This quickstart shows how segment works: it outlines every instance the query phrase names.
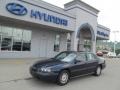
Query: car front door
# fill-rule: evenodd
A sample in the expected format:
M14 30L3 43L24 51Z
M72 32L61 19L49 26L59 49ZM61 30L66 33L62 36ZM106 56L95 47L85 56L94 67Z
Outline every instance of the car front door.
M98 60L97 59L93 53L87 53L87 64L86 62L87 71L86 69L87 73L91 73L95 71L98 64Z
M78 53L74 63L71 67L71 72L72 76L76 76L81 75L86 73L86 63L87 59L85 53Z

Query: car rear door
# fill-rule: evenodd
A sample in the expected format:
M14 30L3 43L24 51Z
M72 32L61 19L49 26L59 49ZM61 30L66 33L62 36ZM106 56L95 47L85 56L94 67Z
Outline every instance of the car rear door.
M87 60L86 64L87 70L86 69L87 73L91 73L95 71L98 64L98 60L97 59L93 53L87 53L86 56L87 56Z

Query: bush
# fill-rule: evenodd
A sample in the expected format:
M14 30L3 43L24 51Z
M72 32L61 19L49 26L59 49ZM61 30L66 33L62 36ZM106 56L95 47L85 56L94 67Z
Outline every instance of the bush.
M117 49L116 51L115 49L116 55L120 54L120 49Z

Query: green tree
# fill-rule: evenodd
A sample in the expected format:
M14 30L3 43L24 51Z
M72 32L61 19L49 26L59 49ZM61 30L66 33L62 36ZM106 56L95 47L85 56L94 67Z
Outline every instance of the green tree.
M120 49L119 49L115 50L115 51L117 55L120 54Z

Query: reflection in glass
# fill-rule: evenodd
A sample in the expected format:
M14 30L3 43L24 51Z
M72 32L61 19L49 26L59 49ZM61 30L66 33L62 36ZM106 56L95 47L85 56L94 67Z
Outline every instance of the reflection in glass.
M31 33L32 35L31 31L19 29L13 28L2 26L0 26L0 50L5 51L30 51L31 46L30 48L31 42Z
M0 36L0 48L1 46L1 34Z
M21 51L22 43L22 30L18 29L16 30L15 28L13 31L13 45L12 50L15 51Z
M2 50L7 51L11 51L12 39L10 36L2 36L1 49Z
M91 51L91 44L92 44L91 40L85 39L84 41L84 45L85 51Z
M5 27L1 27L1 50L4 51L11 51L12 39L12 28Z
M23 44L22 51L30 51L31 41L31 31L25 31L24 29L23 34Z
M3 27L2 25L1 30L2 28L1 32L3 36L12 36L12 30L14 29L7 27Z
M69 52L63 52L54 57L56 59L54 60L59 60L65 62L69 62L73 61L76 57L76 54L72 52L67 53Z
M70 51L71 49L71 34L69 33L67 33L67 51Z
M2 34L2 32L1 34L2 30L0 26L0 50L1 48L1 40L2 38L1 39Z
M60 46L60 35L56 35L55 39L54 50L55 51L59 52Z
M21 51L22 44L22 40L15 39L17 38L15 36L13 40L13 45L12 50L15 51Z

